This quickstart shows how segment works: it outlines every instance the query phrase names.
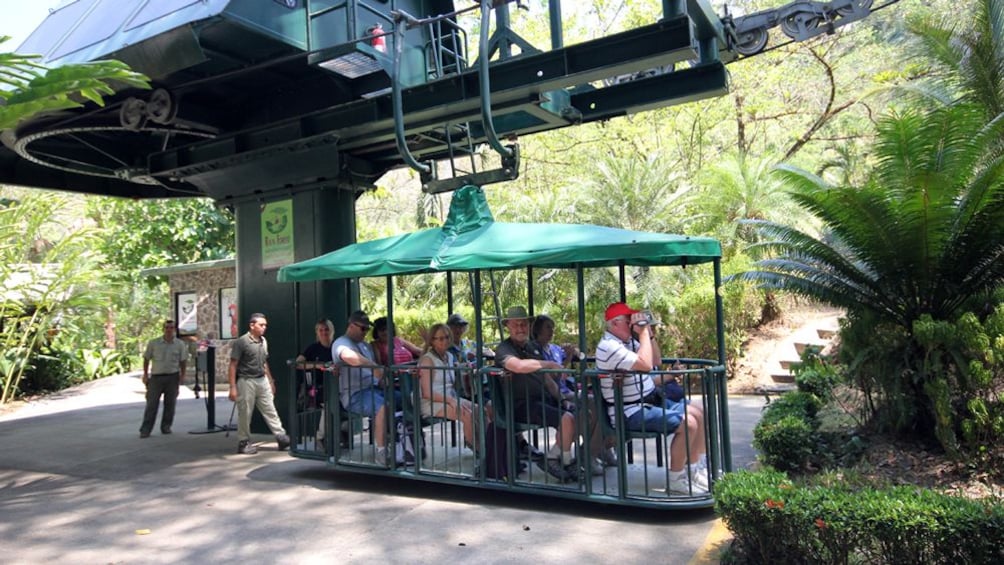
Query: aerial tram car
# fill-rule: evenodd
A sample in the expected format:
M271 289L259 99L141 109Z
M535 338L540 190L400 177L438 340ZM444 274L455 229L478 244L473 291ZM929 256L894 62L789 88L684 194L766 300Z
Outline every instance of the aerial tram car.
M564 371L545 371L575 379L574 403L575 414L601 414L603 433L614 440L618 463L595 477L584 468L571 480L559 481L531 464L521 473L514 432L532 431L541 450L554 441L554 430L519 425L511 400L515 378L505 379L485 353L498 343L489 328L502 317L489 283L502 271L526 270L528 314L533 315L535 285L541 286L540 275L557 269L575 272L578 350L588 353L596 341L589 342L587 312L586 270L607 269L614 271L620 286L614 300L642 299L627 295L627 269L635 267L694 269L709 264L714 283L706 299L713 304L717 359L667 358L665 371L679 376L693 406L699 406L705 416L708 483L732 469L726 383L720 244L714 239L632 231L591 225L503 223L493 220L482 189L470 185L455 192L445 226L351 245L322 256L283 267L278 280L296 284L332 279L350 285L367 276L385 279L388 323L393 341L395 280L417 274L440 274L448 287L462 275L471 278L475 360L458 360L449 370L459 373L462 381L484 384L473 388L478 445L487 446L477 452L459 445L455 422L424 419L415 407L422 401L413 365L396 365L390 360L378 369L395 378L382 380L388 399L394 385L404 394L402 415L410 444L425 446L412 460L401 466L376 463L370 432L374 424L347 411L338 398L340 371L333 366L324 371L323 402L304 402L305 395L289 392L294 457L325 460L338 471L378 474L480 488L511 490L607 503L665 508L710 507L714 501L709 493L675 492L668 488L670 435L654 429L644 433L626 431L618 419L608 420L599 391L599 379L615 377L596 369L592 359L585 354ZM578 461L592 461L589 418L578 417L576 446ZM508 430L504 451L488 454L495 447L484 437L489 419ZM290 386L300 388L308 371L290 361ZM491 476L489 458L507 459L506 476ZM345 431L342 441L337 441L338 434L327 432L328 442L317 441L317 429ZM455 312L459 302L455 293L447 291L449 312ZM616 414L623 412L623 396L615 396ZM406 441L399 434L392 441Z

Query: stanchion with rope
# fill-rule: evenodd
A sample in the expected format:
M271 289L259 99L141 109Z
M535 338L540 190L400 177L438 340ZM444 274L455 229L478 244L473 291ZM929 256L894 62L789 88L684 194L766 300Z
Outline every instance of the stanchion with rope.
M207 423L205 428L188 431L192 434L200 434L215 433L226 430L228 436L232 426L233 413L227 426L219 426L215 422L215 347L204 340L200 345L197 353L196 368L196 386L195 391L197 399L200 389L198 385L200 372L205 377L205 402L207 413Z

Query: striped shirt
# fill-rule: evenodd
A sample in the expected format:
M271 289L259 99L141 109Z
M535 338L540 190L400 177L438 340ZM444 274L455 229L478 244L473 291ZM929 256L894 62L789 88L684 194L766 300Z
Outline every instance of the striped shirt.
M604 334L597 347L595 356L596 360L596 368L601 371L632 371L632 367L638 358L637 351L640 346L639 342L633 339L628 342L623 341L608 331ZM629 372L623 375L623 387L624 415L626 419L641 409L643 398L654 391L655 385L648 373ZM616 422L614 400L613 378L601 378L600 381L603 398L607 404L608 414L612 422Z

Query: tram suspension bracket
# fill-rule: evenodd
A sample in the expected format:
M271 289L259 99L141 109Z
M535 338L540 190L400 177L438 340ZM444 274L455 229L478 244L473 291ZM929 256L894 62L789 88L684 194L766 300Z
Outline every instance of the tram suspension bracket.
M509 151L509 155L501 154L501 164L500 168L488 170L442 179L436 178L436 167L430 167L430 171L421 175L423 193L434 194L453 191L468 185L479 186L515 180L519 175L520 154L518 144L511 144L506 146Z

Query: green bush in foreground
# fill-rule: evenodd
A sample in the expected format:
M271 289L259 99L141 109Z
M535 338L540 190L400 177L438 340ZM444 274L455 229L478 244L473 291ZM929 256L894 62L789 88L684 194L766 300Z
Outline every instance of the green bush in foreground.
M716 511L736 538L732 558L734 563L835 563L864 563L987 564L1004 562L1004 509L998 504L963 499L913 487L897 487L885 489L814 486L798 486L777 470L760 472L741 471L727 475L715 484Z

